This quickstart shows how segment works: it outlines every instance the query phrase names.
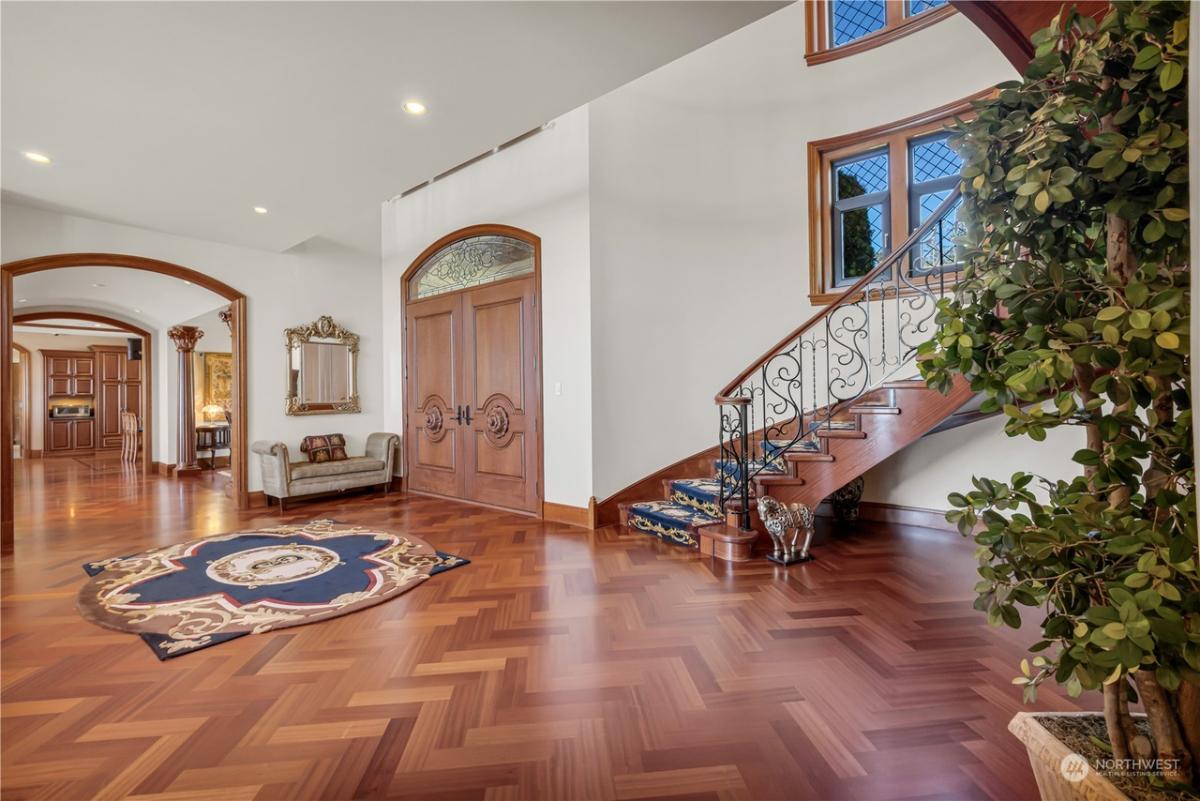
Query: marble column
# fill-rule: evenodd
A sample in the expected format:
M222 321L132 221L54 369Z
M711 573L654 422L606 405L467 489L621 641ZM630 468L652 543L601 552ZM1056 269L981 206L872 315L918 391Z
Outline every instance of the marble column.
M194 375L192 354L197 343L205 335L202 330L194 326L178 325L168 330L167 334L176 346L178 354L178 397L178 441L176 473L199 472L196 447L196 426L194 402Z

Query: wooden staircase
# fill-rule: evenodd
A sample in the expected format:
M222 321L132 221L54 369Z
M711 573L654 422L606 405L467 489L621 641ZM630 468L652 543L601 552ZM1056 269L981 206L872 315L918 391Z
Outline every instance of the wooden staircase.
M974 395L961 377L943 393L914 378L917 346L935 332L936 302L952 288L959 268L948 245L958 228L955 218L959 198L957 190L898 248L819 313L795 330L728 384L715 398L721 414L721 442L710 475L663 480L662 498L620 505L621 524L661 539L730 561L748 561L758 544L768 544L756 512L756 499L767 494L784 504L801 503L814 510L821 501L927 433L954 425L955 415L968 408Z

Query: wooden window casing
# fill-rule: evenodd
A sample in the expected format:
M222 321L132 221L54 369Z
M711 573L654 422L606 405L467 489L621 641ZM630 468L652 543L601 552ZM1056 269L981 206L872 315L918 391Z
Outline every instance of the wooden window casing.
M888 199L884 206L887 216L885 224L885 253L906 241L917 225L915 204L910 193L910 142L942 130L957 117L966 116L971 110L971 101L990 95L993 90L986 90L968 98L895 122L862 131L808 143L809 200L809 300L815 304L822 305L832 302L851 281L843 281L840 289L834 271L834 230L833 209L835 198L833 165L860 156L885 150L888 154Z
M830 0L806 0L806 63L811 66L827 62L869 50L930 26L956 13L956 9L948 3L941 6L914 14L908 14L909 0L886 0L886 22L883 28L838 46L833 45L831 29Z

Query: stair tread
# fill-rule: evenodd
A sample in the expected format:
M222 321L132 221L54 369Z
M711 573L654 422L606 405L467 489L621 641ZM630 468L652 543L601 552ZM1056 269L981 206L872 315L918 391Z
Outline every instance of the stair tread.
M655 500L630 504L628 508L631 514L637 514L655 518L665 523L676 523L684 526L699 525L709 525L719 521L719 519L705 514L691 507L668 500Z

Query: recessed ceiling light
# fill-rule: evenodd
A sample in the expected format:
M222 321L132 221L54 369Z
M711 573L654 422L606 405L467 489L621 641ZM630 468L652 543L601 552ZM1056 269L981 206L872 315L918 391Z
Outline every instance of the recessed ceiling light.
M47 165L51 163L52 160L47 156L43 154L31 151L25 151L21 154L29 160L39 164Z
M21 303L27 303L29 299L25 298L21 298L16 302Z
M268 214L268 209L264 207L260 206L253 207L253 211L259 214Z
M136 308L134 309L135 313L142 313L142 311L140 308Z
M94 322L91 324L95 327L100 327L103 325L102 324L98 322Z
M425 114L427 110L425 105L418 101L410 100L403 103L402 108L406 113L414 115L421 115Z
M191 286L193 282L185 280L184 283L189 286Z
M102 288L106 286L106 284L102 283L92 283L92 287L97 288Z

